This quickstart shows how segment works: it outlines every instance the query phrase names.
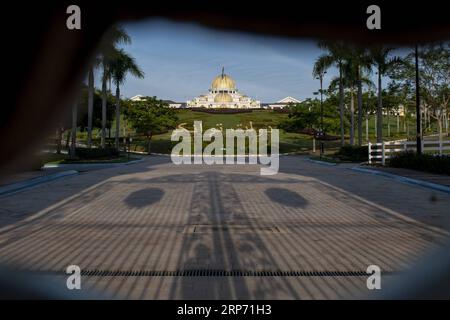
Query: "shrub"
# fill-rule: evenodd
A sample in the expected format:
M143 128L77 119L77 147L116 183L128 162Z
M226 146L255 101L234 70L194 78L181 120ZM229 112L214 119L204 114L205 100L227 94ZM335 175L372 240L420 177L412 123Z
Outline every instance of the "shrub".
M117 157L120 155L119 151L114 148L103 148L105 149L99 148L76 148L76 154L78 158L83 159L93 159L106 158Z
M405 168L412 169L434 173L450 175L450 156L444 154L443 156L426 154L418 155L415 153L410 151L396 154L388 160L388 165L399 168Z
M246 113L250 113L254 110L252 109L239 109L225 108L221 109L203 108L190 108L188 109L193 111L200 112L201 112L213 114L235 114Z
M367 161L368 159L368 147L366 146L357 146L348 145L341 147L338 152L335 153L335 156L344 161L361 162Z
M290 109L288 108L276 108L272 109L274 111L272 112L281 113L290 113Z

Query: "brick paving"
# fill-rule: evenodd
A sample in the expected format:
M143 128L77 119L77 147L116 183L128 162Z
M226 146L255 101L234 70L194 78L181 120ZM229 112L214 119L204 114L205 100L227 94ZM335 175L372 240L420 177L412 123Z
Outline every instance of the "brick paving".
M98 270L111 271L200 270L363 271L371 264L379 265L383 271L400 271L408 269L422 254L439 245L448 238L450 195L355 172L343 167L331 167L309 162L304 157L292 156L281 158L281 172L273 176L260 176L258 165L194 165L174 166L166 157L148 157L144 162L129 166L95 171L48 183L13 195L0 198L0 258L3 263L38 273L59 272L71 264L79 265L82 270ZM115 277L85 276L82 286L113 297L159 299L181 298L186 299L245 299L260 298L293 299L361 297L368 293L364 277L321 276L313 277L293 277L275 276L265 277L119 276Z

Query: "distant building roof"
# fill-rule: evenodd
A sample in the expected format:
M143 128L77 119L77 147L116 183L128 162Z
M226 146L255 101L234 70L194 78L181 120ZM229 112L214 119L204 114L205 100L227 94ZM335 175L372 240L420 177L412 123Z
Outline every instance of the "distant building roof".
M293 97L289 96L286 97L278 101L278 103L300 103L301 101Z
M144 96L142 95L136 95L132 97L129 99L132 101L141 101Z

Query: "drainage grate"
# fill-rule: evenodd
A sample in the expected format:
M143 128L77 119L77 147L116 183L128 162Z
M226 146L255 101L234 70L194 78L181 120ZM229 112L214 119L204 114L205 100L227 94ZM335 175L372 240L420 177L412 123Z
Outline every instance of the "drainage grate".
M319 271L313 270L309 271L299 270L262 270L258 271L246 270L219 270L196 269L192 270L176 270L172 271L164 270L82 270L81 274L82 276L105 277L185 277L361 277L370 275L364 271ZM399 273L394 271L383 271L384 276Z
M286 233L286 231L277 226L257 226L235 225L189 225L184 228L183 233L188 234L198 233L203 234L208 234L216 232L241 233L250 233L254 234L263 233Z

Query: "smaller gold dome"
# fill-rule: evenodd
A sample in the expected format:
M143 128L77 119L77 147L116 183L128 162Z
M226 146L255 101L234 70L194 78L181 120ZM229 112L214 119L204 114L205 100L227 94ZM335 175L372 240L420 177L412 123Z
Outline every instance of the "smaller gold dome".
M219 103L228 103L233 101L232 96L227 93L218 93L214 98L214 102Z

